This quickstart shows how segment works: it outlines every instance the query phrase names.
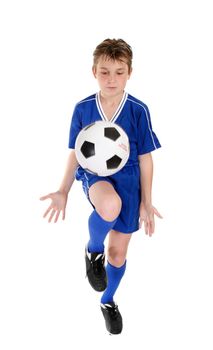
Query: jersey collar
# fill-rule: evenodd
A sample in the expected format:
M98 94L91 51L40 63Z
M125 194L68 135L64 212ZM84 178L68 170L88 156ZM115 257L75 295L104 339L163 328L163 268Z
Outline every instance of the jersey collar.
M111 122L115 122L119 116L122 110L127 99L128 95L125 91L123 95L123 96L119 105L113 116L110 121ZM98 93L96 93L96 102L97 108L101 117L104 121L109 121L109 120L104 113L101 103L100 98L100 92Z

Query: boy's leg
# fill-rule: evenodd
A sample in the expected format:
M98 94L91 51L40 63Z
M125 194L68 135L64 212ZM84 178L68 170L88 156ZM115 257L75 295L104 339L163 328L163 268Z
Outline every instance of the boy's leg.
M103 315L105 319L107 329L110 333L117 334L122 331L122 318L117 306L113 299L114 295L125 272L126 266L126 258L129 241L130 241L132 234L126 234L122 233L112 230L109 235L108 256L108 263L106 267L107 277L108 282L107 287L101 299L101 308Z
M101 301L102 303L113 302L113 297L123 276L125 272L126 266L126 258L128 246L131 238L132 234L126 234L113 230L112 229L109 235L108 248L108 263L106 267L107 272L108 284L107 288L103 294Z
M91 252L100 252L100 253L104 251L104 245L103 243L107 234L112 228L115 224L121 209L121 202L120 198L110 183L106 181L98 181L90 187L89 192L89 197L95 209L89 218L89 228L90 240L88 244L88 250Z
M121 208L121 201L119 197L110 183L106 181L98 181L90 187L89 192L89 197L95 209L89 218L89 228L90 240L89 240L85 257L86 259L86 263L87 275L90 283L93 288L98 291L103 291L106 287L106 275L104 267L104 241L108 233L112 228L116 222L117 216L119 215Z

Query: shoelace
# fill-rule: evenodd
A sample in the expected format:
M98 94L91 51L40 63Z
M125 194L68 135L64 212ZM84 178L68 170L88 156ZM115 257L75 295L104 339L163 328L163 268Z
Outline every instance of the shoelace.
M107 309L109 312L111 318L113 319L117 319L118 313L118 307L116 304L115 306L109 307L107 307Z
M95 261L91 261L91 262L93 269L94 273L97 275L101 275L103 272L103 263L102 261L103 257L100 257L99 259Z

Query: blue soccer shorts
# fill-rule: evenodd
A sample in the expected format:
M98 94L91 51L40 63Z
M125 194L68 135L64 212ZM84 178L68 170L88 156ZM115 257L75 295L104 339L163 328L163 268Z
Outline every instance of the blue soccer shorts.
M137 165L126 166L114 175L103 177L91 174L79 166L76 171L76 179L82 181L83 189L87 197L91 204L92 204L89 198L89 188L95 183L99 181L106 181L110 183L114 188L120 197L122 201L122 206L121 211L114 227L112 228L115 230L124 233L133 233L139 229L139 211L141 198L140 179L140 171L138 163Z

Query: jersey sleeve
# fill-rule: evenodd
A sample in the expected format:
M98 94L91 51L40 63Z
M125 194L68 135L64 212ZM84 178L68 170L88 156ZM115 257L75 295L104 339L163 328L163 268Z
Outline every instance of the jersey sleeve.
M152 125L149 111L148 107L144 105L144 107L142 108L138 123L138 155L142 155L151 152L156 149L161 147L161 145L156 135L153 131L152 129Z
M69 136L69 140L68 147L72 149L76 148L75 147L75 142L78 135L82 128L81 116L79 112L77 107L75 107L72 117L71 122Z

